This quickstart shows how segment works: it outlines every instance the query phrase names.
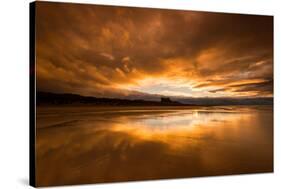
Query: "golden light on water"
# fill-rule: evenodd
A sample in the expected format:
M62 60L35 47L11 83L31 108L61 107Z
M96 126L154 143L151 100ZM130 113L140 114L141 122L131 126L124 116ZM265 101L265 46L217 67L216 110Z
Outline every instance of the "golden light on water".
M226 106L227 107L191 108L184 109L176 108L157 108L145 107L136 109L132 108L102 108L98 109L89 107L71 108L39 108L37 118L37 142L36 146L37 152L37 179L43 185L50 183L57 184L62 183L109 182L116 181L187 177L194 176L232 174L260 172L271 172L273 165L273 117L271 106L236 107ZM76 176L82 173L81 177Z
M230 111L222 111L224 112L217 111L191 110L186 110L179 113L164 113L157 116L149 117L151 116L144 116L139 119L127 120L122 118L122 123L112 124L112 126L107 129L111 132L117 132L124 133L135 139L136 142L144 141L157 141L165 144L172 148L179 147L184 149L192 144L198 144L198 142L215 133L215 136L214 140L231 140L231 138L240 136L235 136L237 132L241 135L243 133L240 126L241 122L253 122L253 115L246 111L241 115L242 112L238 113ZM226 129L231 133L225 133L220 136L220 133ZM240 132L236 130L240 128ZM227 128L225 126L227 123ZM250 127L246 125L245 127Z

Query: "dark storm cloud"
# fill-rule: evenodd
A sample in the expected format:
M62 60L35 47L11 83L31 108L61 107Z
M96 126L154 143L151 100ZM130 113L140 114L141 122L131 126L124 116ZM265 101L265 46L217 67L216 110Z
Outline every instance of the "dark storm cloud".
M238 96L242 94L255 95L272 95L273 91L273 18L269 16L258 16L248 15L212 13L188 11L179 11L117 7L55 3L37 2L36 16L37 89L54 92L69 92L87 95L106 96L126 96L134 94L141 95L142 93L137 91L133 92L126 88L127 85L136 85L147 77L158 79L160 77L172 80L179 78L188 82L192 81L194 89L201 89L211 93L229 91Z

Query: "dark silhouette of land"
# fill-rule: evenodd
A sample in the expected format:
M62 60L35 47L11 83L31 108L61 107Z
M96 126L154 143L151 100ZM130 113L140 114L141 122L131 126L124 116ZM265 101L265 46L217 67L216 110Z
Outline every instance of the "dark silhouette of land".
M37 105L55 105L74 104L72 105L79 104L87 104L101 106L181 106L198 105L202 106L217 105L273 105L273 98L267 97L269 98L176 98L172 100L168 97L161 97L160 101L142 100L135 100L112 98L102 98L86 96L83 96L75 94L64 93L64 94L45 92L38 91L36 94L36 101Z
M110 106L181 106L186 105L179 102L173 101L168 98L162 98L161 101L136 100L121 99L111 98L99 98L95 97L83 96L75 94L61 94L45 92L37 92L36 97L36 101L37 105L50 104L54 104L52 105L59 104L89 104L93 105Z
M215 98L185 98L179 99L181 98L175 98L175 100L183 104L189 104L193 105L206 106L211 105L209 106L216 105L273 105L273 97L249 97L237 98L217 97Z

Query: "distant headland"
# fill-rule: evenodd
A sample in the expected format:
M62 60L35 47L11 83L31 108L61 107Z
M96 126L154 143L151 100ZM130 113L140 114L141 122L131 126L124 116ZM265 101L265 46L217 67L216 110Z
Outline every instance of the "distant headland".
M182 106L197 105L201 106L218 105L273 105L273 98L269 97L259 98L175 98L171 99L170 97L160 97L158 101L147 100L137 99L133 100L129 99L109 98L101 98L88 96L84 96L76 94L64 93L53 93L47 92L37 91L36 96L36 105L77 105L82 104L80 105L86 104L100 106Z

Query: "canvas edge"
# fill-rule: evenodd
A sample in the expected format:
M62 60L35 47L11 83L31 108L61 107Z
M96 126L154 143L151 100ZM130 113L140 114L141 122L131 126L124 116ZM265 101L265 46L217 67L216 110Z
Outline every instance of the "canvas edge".
M35 187L36 187L36 176L35 171L36 173L35 160L35 12L36 8L35 6L35 2L31 2L30 4L29 2L29 185Z

